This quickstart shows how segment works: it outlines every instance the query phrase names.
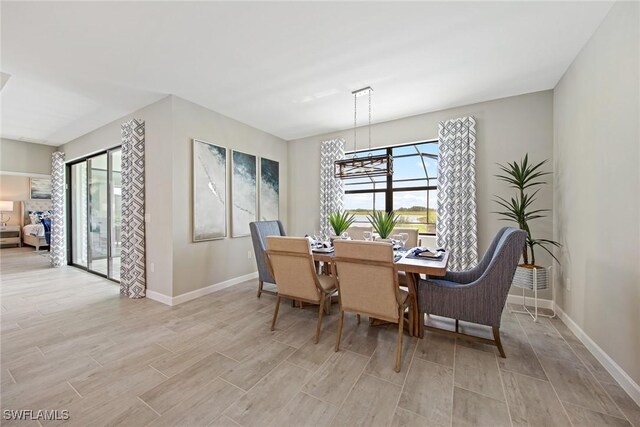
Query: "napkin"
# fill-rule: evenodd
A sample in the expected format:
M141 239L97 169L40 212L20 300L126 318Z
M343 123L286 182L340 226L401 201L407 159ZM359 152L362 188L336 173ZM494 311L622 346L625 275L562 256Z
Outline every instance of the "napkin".
M441 256L444 252L444 248L434 248L418 247L413 251L413 255L417 257L433 258L437 258Z

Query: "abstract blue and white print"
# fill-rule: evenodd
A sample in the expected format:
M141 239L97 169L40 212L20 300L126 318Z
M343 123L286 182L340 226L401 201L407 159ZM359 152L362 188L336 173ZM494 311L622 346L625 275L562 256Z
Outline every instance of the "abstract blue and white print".
M194 153L194 180L193 241L202 241L223 238L227 236L226 223L226 170L227 159L226 148L195 139L193 147Z
M249 223L257 220L257 167L256 156L233 150L232 157L232 237L246 236L250 234Z
M260 220L279 220L279 162L261 157L260 162Z
M42 199L51 199L52 184L50 178L30 178L30 198L35 200Z

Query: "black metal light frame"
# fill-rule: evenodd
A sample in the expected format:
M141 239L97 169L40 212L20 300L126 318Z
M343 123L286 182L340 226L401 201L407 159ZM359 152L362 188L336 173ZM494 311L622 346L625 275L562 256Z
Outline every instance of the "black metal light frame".
M380 155L370 155L366 157L357 157L356 148L357 150L357 98L363 96L368 96L368 132L369 150L371 150L371 95L373 90L370 86L353 91L354 101L354 157L334 161L334 177L344 180L347 179L364 177L389 176L393 176L393 158L388 150L386 154Z
M363 157L356 157L345 159L335 161L335 177L342 179L358 178L367 176L371 177L378 176L389 176L393 174L393 158L390 154L374 155Z

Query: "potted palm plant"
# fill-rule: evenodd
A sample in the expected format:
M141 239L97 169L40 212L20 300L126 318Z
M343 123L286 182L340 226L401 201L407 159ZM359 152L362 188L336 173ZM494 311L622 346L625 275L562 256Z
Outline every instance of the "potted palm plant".
M336 236L341 236L355 221L355 216L346 212L336 212L329 213L328 220Z
M556 247L560 246L558 242L547 239L533 238L528 222L537 219L544 218L549 209L535 209L533 206L536 201L536 196L540 189L539 187L547 184L543 177L551 173L542 169L547 160L534 164L530 164L527 153L520 162L508 163L504 165L498 164L502 173L495 176L500 180L508 183L510 187L516 190L516 195L509 200L497 195L495 201L505 210L496 213L506 220L516 222L520 228L527 233L526 243L522 250L523 263L518 266L512 283L518 287L538 290L547 288L549 280L547 269L536 264L535 249L539 247L544 250L557 261L557 259L550 249L551 245Z
M374 230L379 236L379 240L388 241L389 237L396 226L398 222L399 218L394 212L377 211L373 211L371 215L367 217L372 226Z

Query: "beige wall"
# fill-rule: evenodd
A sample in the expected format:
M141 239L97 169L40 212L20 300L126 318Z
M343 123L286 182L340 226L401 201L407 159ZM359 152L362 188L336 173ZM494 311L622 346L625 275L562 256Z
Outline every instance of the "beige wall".
M13 208L13 213L2 214L8 225L20 225L21 207L20 201L30 199L30 177L11 175L0 175L0 200L6 201L4 200L14 201Z
M640 119L639 6L638 2L616 3L606 18L557 85L554 92L554 111L555 133L554 153L556 173L554 181L556 205L555 237L564 245L559 253L562 263L559 305L582 329L639 384L640 379L640 137L638 124Z
M256 266L250 237L192 243L192 139L196 138L272 159L280 162L281 188L280 210L282 221L287 222L287 143L283 140L195 104L174 96L168 96L162 100L83 136L61 147L65 151L67 160L79 158L120 144L120 124L131 117L144 119L146 126L146 212L152 217L147 226L147 272L149 289L167 296L176 296L244 275L255 272ZM246 257L250 251L252 258Z
M51 155L58 147L1 138L0 143L0 200L7 200L14 201L14 212L10 214L5 214L4 218L12 217L6 222L11 225L20 225L20 212L21 206L19 201L30 199L30 176L51 175Z
M548 170L552 170L553 132L552 91L544 91L415 116L374 125L372 129L372 146L384 146L433 139L437 139L439 121L457 117L473 115L476 119L477 143L476 173L477 177L477 204L479 235L479 254L483 254L497 230L508 224L493 213L498 207L493 201L494 195L509 196L513 193L493 176L498 172L496 164L520 159L526 152L534 160L550 159ZM353 145L352 129L339 132L291 141L289 145L289 226L292 233L303 235L317 229L319 225L319 149L321 141L343 136L347 142L347 149L351 150ZM552 238L552 216L531 224L534 236ZM540 190L538 207L551 209L553 203L552 186L548 185ZM540 265L551 265L550 257L538 250L536 254ZM366 141L359 139L359 149L365 148ZM540 297L550 298L549 294L545 292ZM375 116L375 94L373 100L373 111Z
M60 147L64 153L67 161L79 158L120 145L121 137L121 125L124 121L134 118L144 119L146 134L145 168L146 191L146 213L150 214L151 221L146 224L147 261L147 285L149 290L168 296L172 296L173 258L172 229L173 225L172 204L172 189L172 118L172 97L166 97L159 101L91 132ZM150 272L152 262L154 266L154 272Z
M0 170L4 173L8 172L51 175L51 154L58 149L52 146L8 139L0 139Z
M174 266L173 277L174 281L173 296L175 296L257 271L250 237L230 238L194 243L192 241L192 139L195 138L280 162L280 218L287 227L287 143L281 139L180 98L173 97L173 106L173 259ZM231 235L230 218L227 214L228 236ZM227 179L227 194L231 196L230 179ZM226 205L230 207L231 200L228 196ZM248 259L249 252L252 258Z

